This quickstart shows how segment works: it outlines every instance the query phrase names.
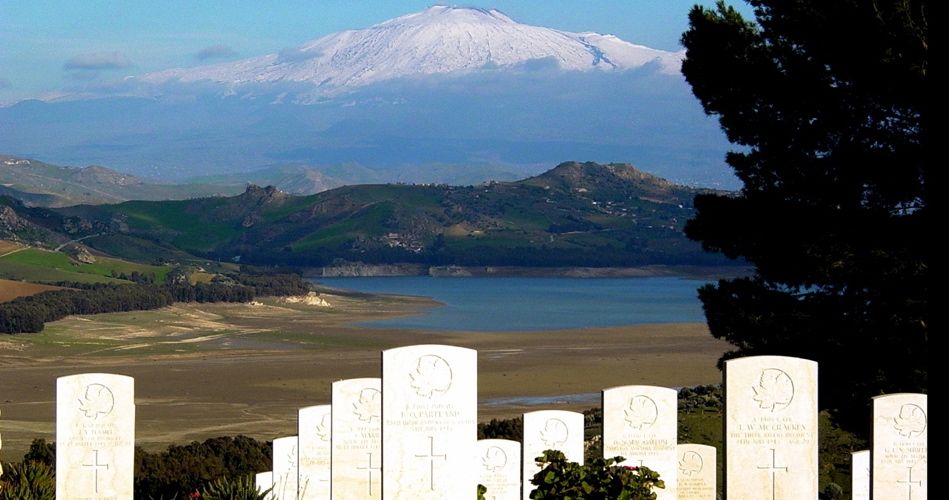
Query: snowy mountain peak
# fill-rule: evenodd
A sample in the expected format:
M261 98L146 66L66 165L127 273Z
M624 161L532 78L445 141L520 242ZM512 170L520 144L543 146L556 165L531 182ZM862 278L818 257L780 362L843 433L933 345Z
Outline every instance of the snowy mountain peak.
M441 22L455 23L462 22L499 22L517 24L514 20L496 9L485 9L469 7L461 7L438 5L434 5L422 11L401 16L381 23L375 26L383 26L389 24L400 24L404 25L409 23L424 24L435 24Z
M295 48L255 58L201 67L169 70L145 75L140 79L147 83L210 81L234 87L257 83L291 82L312 84L318 93L331 94L391 79L492 69L515 68L535 61L567 71L622 70L654 64L660 72L677 74L684 53L662 51L630 43L612 35L593 33L573 33L518 23L500 11L435 5L419 12L397 17L364 29L348 30L328 35Z

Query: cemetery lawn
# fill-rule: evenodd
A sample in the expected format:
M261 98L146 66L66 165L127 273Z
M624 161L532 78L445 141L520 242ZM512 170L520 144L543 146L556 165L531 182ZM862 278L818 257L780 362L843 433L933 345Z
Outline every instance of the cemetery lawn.
M728 345L711 337L704 324L671 324L540 332L466 333L364 328L353 323L406 315L435 304L426 299L410 297L322 294L332 307L287 304L276 298L263 299L261 304L180 304L160 310L69 317L46 325L44 333L0 336L2 461L18 460L35 437L55 440L55 377L86 372L116 373L135 377L137 444L151 451L206 438L242 434L264 440L295 434L298 408L330 402L330 383L341 379L380 376L381 349L427 343L466 346L479 350L479 419L508 418L539 409L583 410L599 405L599 390L631 383L673 387L721 383L721 375L715 364ZM514 398L554 397L550 403L535 405ZM558 396L586 394L580 401L557 401Z

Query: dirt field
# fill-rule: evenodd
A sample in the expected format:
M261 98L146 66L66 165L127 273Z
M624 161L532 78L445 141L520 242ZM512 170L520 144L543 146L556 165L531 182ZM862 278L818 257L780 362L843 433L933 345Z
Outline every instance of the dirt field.
M11 241L5 240L0 240L0 256L4 255L10 252L19 250L25 247L17 243Z
M8 280L4 279L0 279L0 303L12 300L17 297L24 296L33 295L44 291L60 289L60 287Z
M701 323L547 332L489 333L453 333L372 329L352 325L357 321L402 315L432 304L420 299L324 296L333 307L289 305L271 299L260 305L183 305L156 311L73 317L48 325L44 333L25 336L0 336L0 429L3 440L2 461L19 459L33 438L55 439L55 380L57 376L86 372L112 372L136 377L137 443L151 450L216 436L244 434L264 440L295 433L297 408L329 402L330 384L338 379L379 376L381 349L424 343L450 344L479 349L479 418L510 417L535 409L584 409L598 405L597 392L606 387L630 384L652 384L672 387L721 382L715 361L728 346L710 337Z

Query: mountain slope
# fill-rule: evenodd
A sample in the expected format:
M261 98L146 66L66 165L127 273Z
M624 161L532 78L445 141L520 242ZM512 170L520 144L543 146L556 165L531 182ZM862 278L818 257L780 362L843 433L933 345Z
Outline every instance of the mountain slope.
M236 194L242 187L193 184L177 185L148 183L136 177L99 166L76 168L59 166L28 159L0 155L0 195L8 195L34 206L57 207L80 204L116 203L133 199L155 200L188 198L224 194Z
M211 258L260 264L325 265L336 259L369 262L422 262L432 264L548 266L561 265L585 266L720 263L720 257L705 254L698 245L687 240L680 229L691 214L692 189L676 186L623 164L566 163L540 176L520 181L463 187L439 185L369 185L344 187L309 196L292 196L274 189L251 186L241 196L158 202L135 201L114 205L69 207L55 211L72 225L90 228L87 233L106 230L108 236L85 239L87 246L131 258L126 249L156 244Z
M518 23L497 10L434 6L423 11L395 18L365 29L343 31L322 37L296 48L255 58L194 68L174 69L148 74L140 80L149 83L210 81L235 86L246 84L300 82L311 84L324 95L397 78L544 64L571 71L631 69L654 63L665 73L678 73L682 54L662 51L630 43L613 36L594 33L572 33Z

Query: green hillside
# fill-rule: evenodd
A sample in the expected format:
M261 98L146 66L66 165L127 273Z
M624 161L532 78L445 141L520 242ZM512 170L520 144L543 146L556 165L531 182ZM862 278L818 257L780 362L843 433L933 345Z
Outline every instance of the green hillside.
M541 175L520 181L470 186L385 184L342 187L310 196L291 196L276 189L251 186L239 196L172 201L136 201L110 205L68 207L44 212L17 213L51 232L57 224L68 228L71 237L92 236L83 243L111 254L139 260L176 251L211 259L246 263L314 266L325 265L337 259L370 263L416 262L437 265L618 266L657 264L723 264L723 258L706 253L682 234L683 225L692 214L693 189L675 185L623 164L570 163L564 163Z
M113 258L99 257L89 263L79 262L62 252L33 248L27 248L20 251L0 256L0 277L35 282L80 282L84 283L101 282L129 282L121 276L127 277L135 273L147 276L160 284L172 268L164 266L155 266L135 263Z

